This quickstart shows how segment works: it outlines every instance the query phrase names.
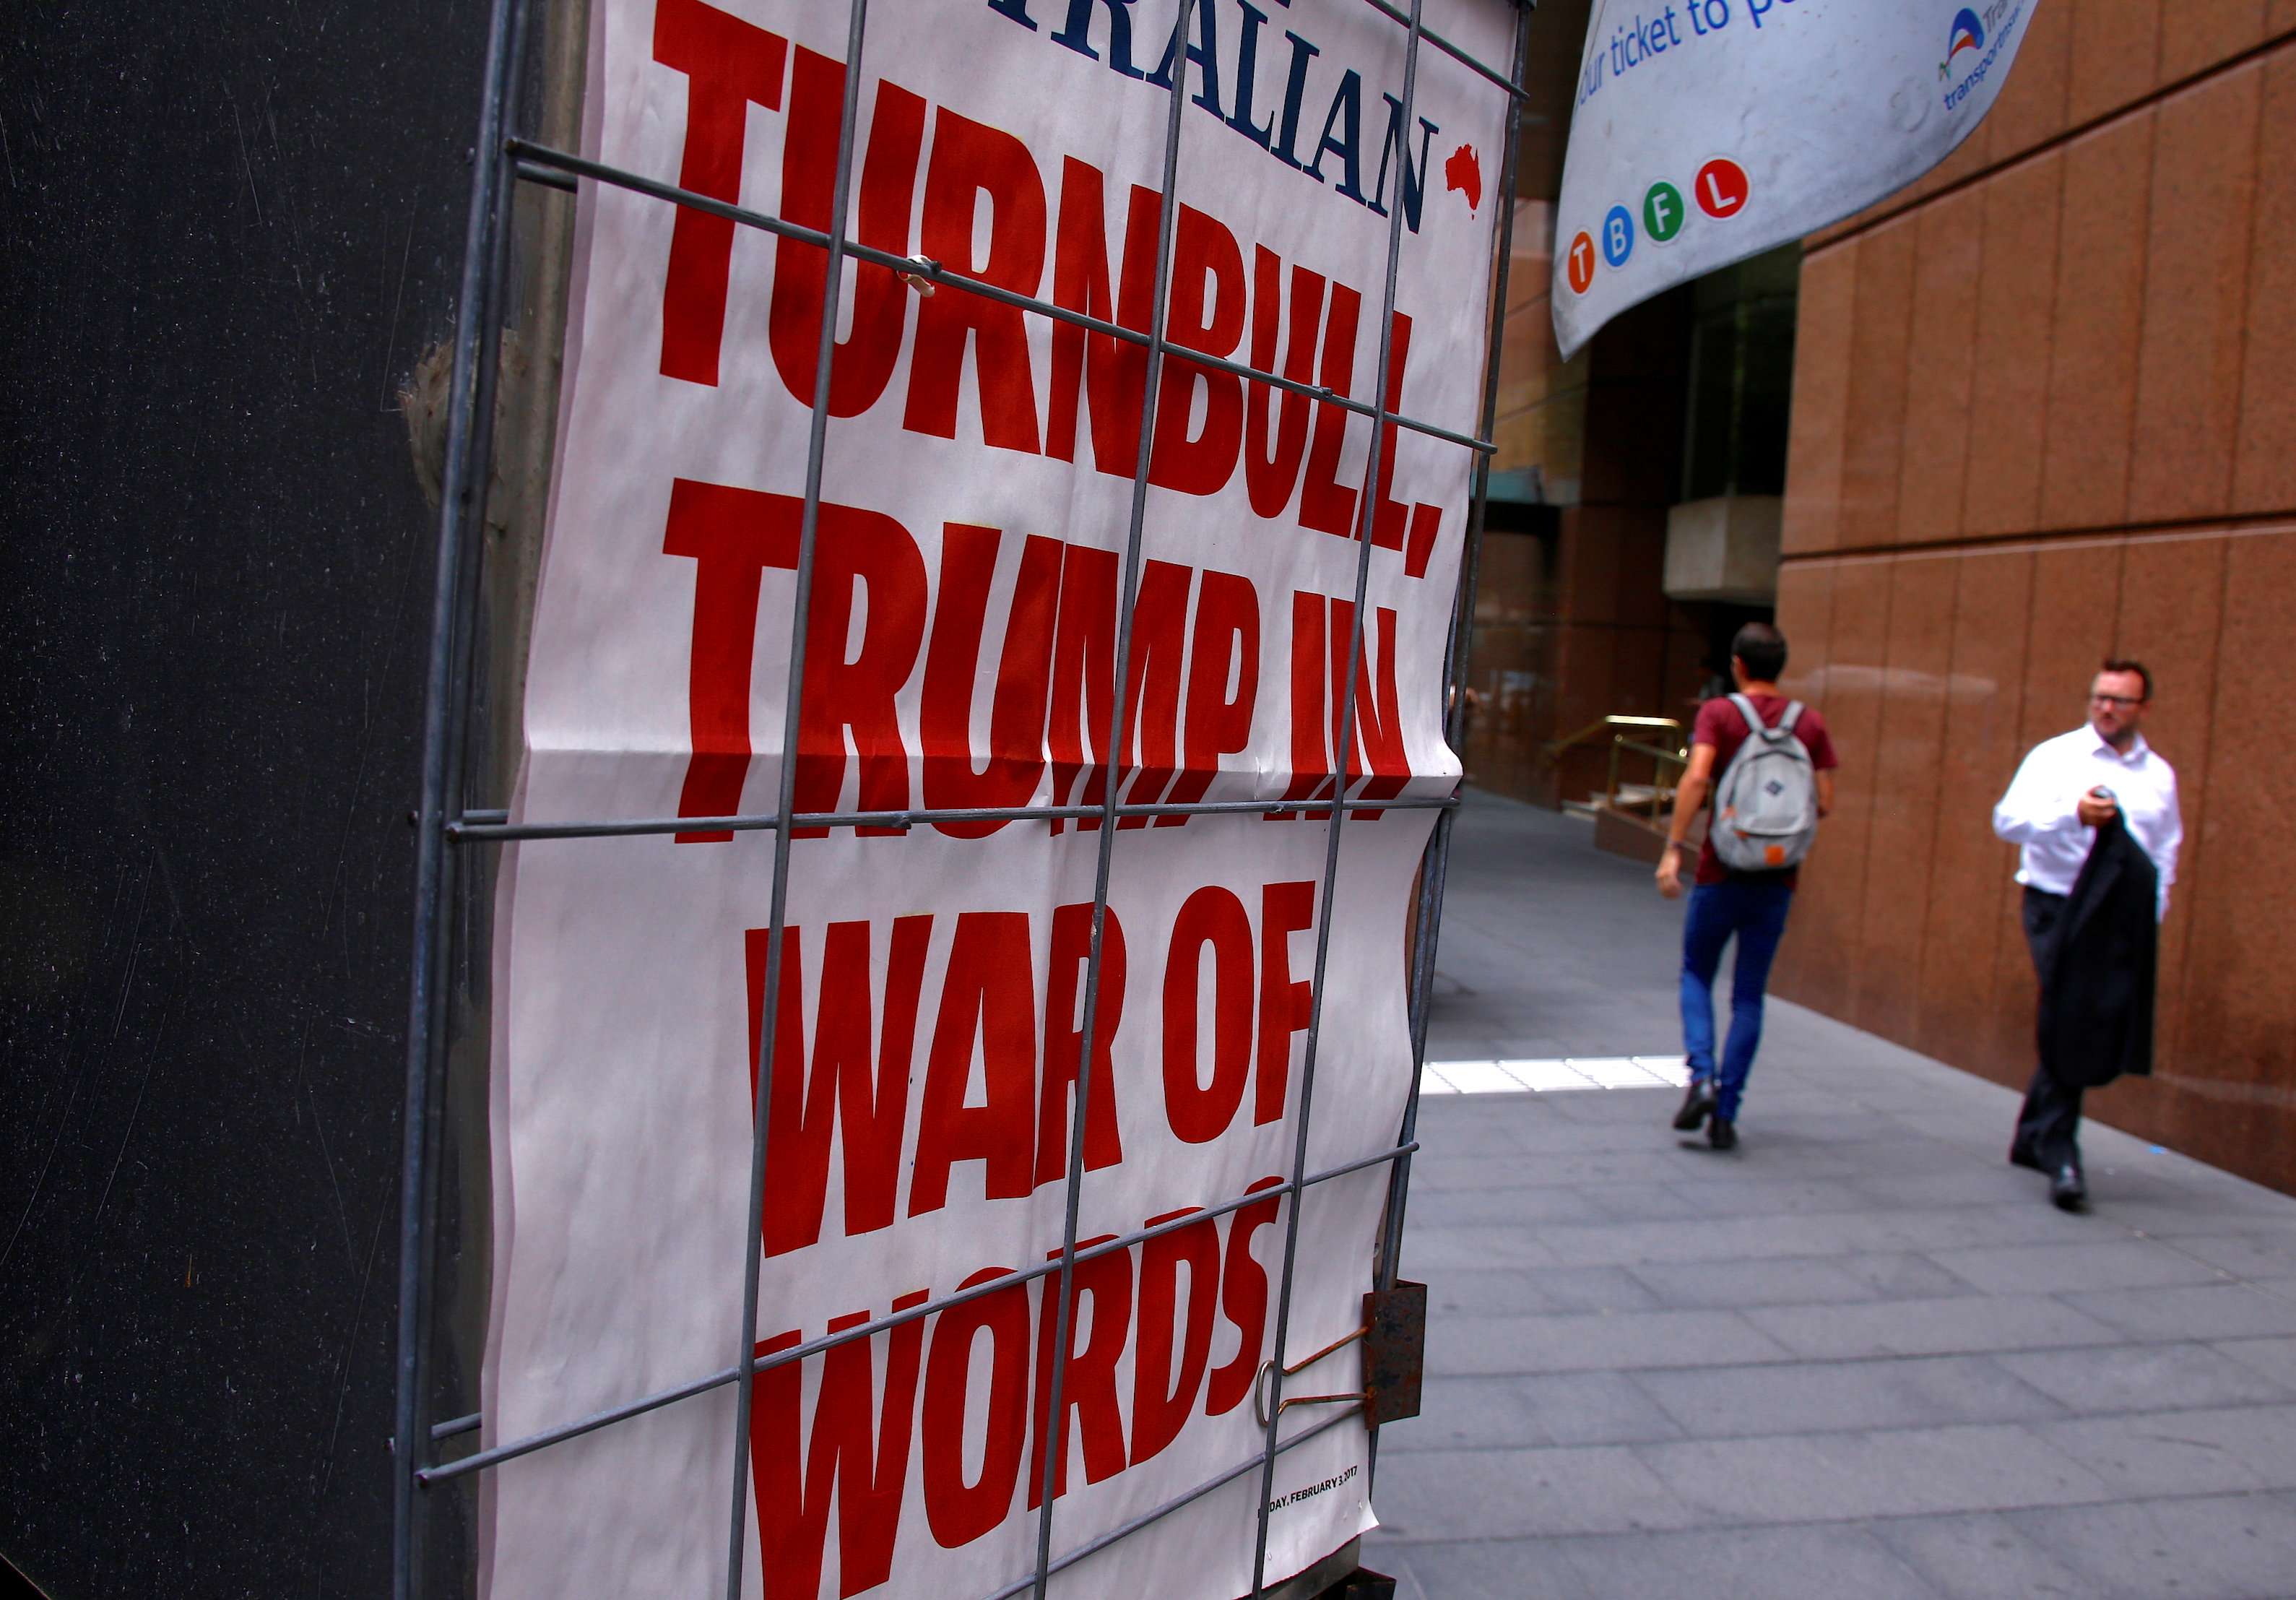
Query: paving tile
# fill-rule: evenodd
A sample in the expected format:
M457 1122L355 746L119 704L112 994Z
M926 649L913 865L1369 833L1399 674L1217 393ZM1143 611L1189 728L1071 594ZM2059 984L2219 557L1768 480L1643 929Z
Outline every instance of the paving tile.
M1544 1314L1596 1311L1649 1310L1667 1309L1662 1298L1640 1279L1622 1268L1529 1268L1447 1270L1429 1275L1431 1320L1452 1314L1502 1313Z
M2048 1293L2070 1291L2130 1289L2222 1281L2221 1271L2194 1258L2146 1241L2123 1238L2089 1243L1943 1250L1931 1252L1931 1259L1980 1291L2003 1293Z
M2195 1448L2223 1452L2252 1472L2267 1489L2296 1490L2296 1404L2267 1406L2251 1406L2164 1414L2147 1419L2163 1436Z
M1874 1535L1929 1584L1933 1592L1954 1600L2030 1600L2036 1596L2072 1596L2091 1593L2091 1586L2070 1566L2002 1517L1989 1513L1950 1516L1893 1519L1874 1523Z
M1644 1183L1582 1185L1574 1188L1604 1213L1604 1221L1660 1223L1690 1231L1703 1227L1710 1215L1727 1214L1727 1207L1713 1211L1688 1202L1670 1181ZM1702 1134L1699 1137L1699 1155L1679 1153L1675 1156L1673 1177L1683 1176L1685 1170L1712 1172L1727 1160L1707 1150Z
M1427 1591L1420 1583L1406 1558L1406 1546L1383 1538L1378 1530L1365 1535L1361 1547L1364 1566L1394 1579L1396 1583L1396 1600L1430 1600Z
M2089 1170L2091 1217L2111 1226L2160 1238L2205 1234L2249 1233L2285 1240L2291 1216L2287 1200L2280 1196L2277 1207L2267 1205L2239 1191L2213 1192L2183 1183L2166 1186L2157 1194L2136 1197L2116 1194L2110 1177L2102 1177L2093 1167Z
M1425 1276L1446 1268L1483 1267L1496 1265L1542 1265L1555 1259L1552 1250L1525 1225L1481 1224L1415 1228L1406 1226L1404 1262L1407 1273Z
M1625 1092L1580 1094L1546 1094L1510 1102L1496 1097L1482 1104L1514 1107L1527 1103L1538 1108L1538 1116L1515 1118L1511 1130L1517 1144L1530 1156L1562 1157L1593 1152L1647 1152L1653 1149L1652 1131L1662 1129L1671 1110L1662 1091L1655 1094L1655 1103L1637 1107L1624 1101Z
M1546 1442L1562 1446L1640 1443L1680 1438L1684 1431L1626 1374L1602 1370L1513 1378L1528 1402L1538 1432Z
M1627 1447L1488 1451L1429 1451L1409 1457L1410 1472L1382 1473L1374 1492L1374 1509L1392 1536L1416 1545L1432 1541L1511 1539L1569 1533L1625 1532L1688 1526L1697 1515ZM1431 1594L1450 1595L1414 1551L1414 1566Z
M2080 1231L2083 1219L2038 1202L2010 1207L1911 1209L1868 1213L1843 1230L1848 1248L1862 1251L1900 1249L1924 1251L2093 1238Z
M2278 1279L2296 1276L2296 1226L2284 1234L2207 1235L2181 1235L2160 1238L2160 1243L2246 1279Z
M1407 1226L1415 1231L1440 1228L1459 1224L1531 1225L1559 1221L1603 1221L1615 1218L1587 1190L1548 1186L1492 1186L1473 1189L1415 1193L1409 1206Z
M2168 1412L2128 1416L2095 1417L2035 1425L2035 1433L2107 1483L2118 1497L2135 1499L2182 1494L2252 1490L2270 1486L2237 1456L2203 1435L2208 1430L2186 1426L2192 1413Z
M1497 1093L1527 1093L1530 1086L1509 1073L1496 1061L1431 1063L1432 1071L1459 1093L1476 1095Z
M1564 1063L1570 1069L1607 1089L1651 1089L1656 1087L1677 1087L1681 1086L1642 1064L1637 1059L1630 1057L1570 1057Z
M1572 1125L1601 1123L1630 1128L1638 1131L1665 1129L1681 1098L1676 1091L1654 1086L1647 1090L1614 1089L1580 1094L1554 1094L1540 1095L1540 1103L1558 1122Z
M1792 1304L1848 1303L1898 1299L1927 1298L1976 1292L1925 1257L1905 1251L1872 1255L1643 1264L1631 1269L1633 1276L1650 1288L1662 1305L1687 1309Z
M2020 1380L2076 1412L2166 1411L2253 1402L2276 1402L2289 1399L2291 1389L2231 1354L2200 1343L2165 1343L1999 1353L1992 1359Z
M1636 1454L1683 1501L1707 1520L1773 1522L1822 1522L2100 1501L2112 1497L2103 1481L2021 1427L1966 1426L1938 1429L1770 1437L1637 1447Z
M2186 1600L2283 1600L2296 1590L2296 1496L2270 1494L2168 1500L2133 1505L2040 1509L2012 1513L2005 1519L2013 1528L2085 1579L2090 1594Z
M1706 1529L1686 1533L1567 1538L1551 1546L1579 1577L1585 1593L1609 1600L1648 1600L1653 1596L1693 1596L1702 1600L1774 1600L1787 1595L1857 1596L1861 1600L1933 1600L1935 1592L1874 1533L1849 1526Z
M1365 1564L1398 1576L1398 1600L1593 1600L1593 1596L1563 1555L1560 1540L1473 1541L1431 1545L1411 1544L1374 1534L1365 1538ZM1406 1577L1412 1588L1403 1588Z
M1540 1092L1573 1092L1596 1087L1595 1080L1561 1060L1517 1058L1501 1063L1502 1070L1529 1089Z
M2229 1341L2217 1344L2213 1348L2253 1370L2292 1390L2296 1390L2296 1338Z
M1788 1350L1732 1311L1653 1311L1550 1317L1450 1317L1431 1322L1428 1331L1427 1369L1444 1374L1514 1374L1742 1364L1788 1358Z
M1969 1352L2118 1342L2116 1330L2054 1299L2032 1296L1965 1297L1848 1306L1754 1308L1743 1313L1749 1321L1799 1356L1832 1359Z
M1365 1536L1361 1546L1363 1566L1392 1578L1396 1581L1395 1600L1430 1600L1430 1596L1413 1571L1406 1556L1406 1546L1383 1538L1378 1530Z
M1438 1131L1427 1113L1437 1108L1431 1104L1423 1111L1422 1138L1431 1159L1450 1160L1475 1157L1496 1157L1521 1162L1528 1152L1521 1136L1537 1120L1497 1113L1515 1109L1500 1096L1474 1093L1458 1095L1437 1104L1447 1113L1456 1107L1469 1108L1486 1114L1444 1118Z
M1804 1177L1739 1174L1721 1177L1690 1178L1667 1185L1668 1189L1680 1197L1683 1216L1700 1218L1718 1215L1752 1217L1778 1214L1845 1214L1874 1210L1871 1199L1841 1180Z
M1392 1454L1436 1449L1454 1450L1504 1448L1554 1442L1538 1424L1525 1387L1513 1377L1427 1376L1423 1381L1421 1413L1418 1416L1383 1426L1380 1434L1381 1458L1384 1464Z
M1553 1374L1479 1377L1429 1377L1424 1383L1422 1415L1382 1429L1382 1456L1423 1451L1561 1447L1657 1442L1682 1438L1685 1431L1629 1376L1618 1373L1591 1371Z
M2296 1333L2296 1301L2243 1284L2067 1294L2061 1297L2068 1305L2137 1338L2210 1340Z
M1837 1150L1881 1144L1903 1144L1904 1130L1876 1119L1844 1119L1837 1108L1815 1107L1805 1110L1761 1109L1755 1097L1760 1092L1758 1084L1749 1088L1750 1112L1740 1131L1753 1147L1819 1145Z
M1590 1150L1540 1153L1534 1161L1524 1153L1500 1157L1457 1158L1441 1147L1442 1134L1430 1131L1423 1112L1420 1133L1424 1145L1413 1164L1412 1192L1414 1201L1421 1193L1488 1187L1513 1187L1531 1184L1555 1186L1617 1182L1647 1183L1653 1187L1681 1173L1681 1157L1671 1150L1645 1148L1608 1152Z
M1964 1357L1804 1364L1636 1374L1634 1381L1692 1436L1702 1439L2054 1419L2067 1415L2063 1405L2022 1383L1987 1357Z
M2066 1223L2079 1221L2044 1205L2027 1211L1932 1210L1836 1214L1709 1218L1692 1228L1675 1223L1625 1223L1611 1225L1562 1225L1541 1231L1540 1244L1559 1262L1587 1264L1664 1262L1923 1251L1990 1243L2040 1241L2066 1236Z
M1973 1118L1959 1107L1934 1107L1920 1112L1894 1113L1885 1120L1890 1128L1874 1129L1876 1139L1890 1136L1891 1128L1898 1136L1913 1136L1956 1153L1988 1162L2002 1158L1999 1130L1988 1120Z

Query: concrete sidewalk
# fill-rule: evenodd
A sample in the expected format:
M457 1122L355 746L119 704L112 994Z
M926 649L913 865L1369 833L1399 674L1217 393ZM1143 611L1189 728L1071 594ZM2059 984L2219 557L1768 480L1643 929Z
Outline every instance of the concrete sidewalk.
M1409 1600L1586 1596L2296 1596L2296 1201L2093 1124L2084 1132L2094 1212L2067 1217L2046 1203L2044 1180L2004 1161L2015 1095L1793 1005L1773 1001L1734 1153L1718 1155L1667 1126L1677 1094L1661 1087L1428 1095L1406 1236L1405 1271L1431 1285L1424 1415L1383 1432L1366 1564L1398 1575ZM1478 796L1458 825L1430 1061L1679 1054L1673 983L1682 907L1658 899L1644 868L1594 852L1584 823Z

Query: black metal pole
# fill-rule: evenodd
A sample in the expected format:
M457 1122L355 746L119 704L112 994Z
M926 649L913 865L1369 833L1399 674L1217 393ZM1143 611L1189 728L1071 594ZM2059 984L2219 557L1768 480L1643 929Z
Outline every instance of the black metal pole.
M468 562L463 545L482 521L490 432L478 416L478 398L493 391L480 369L494 360L502 305L494 283L510 160L503 146L523 0L493 0L476 144L451 369L422 736L422 788L414 817L417 838L400 1187L399 1295L393 1451L393 1600L412 1600L420 1591L422 1552L420 1472L426 1442L424 1426L435 1071L440 1052L447 936L448 819L463 716L456 693Z

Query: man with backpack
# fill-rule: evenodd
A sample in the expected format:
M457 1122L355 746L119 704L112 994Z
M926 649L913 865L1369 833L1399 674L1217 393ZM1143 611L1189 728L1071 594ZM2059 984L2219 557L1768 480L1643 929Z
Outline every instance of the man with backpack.
M1676 794L1669 836L1655 875L1659 890L1669 899L1679 896L1688 826L1712 795L1713 815L1700 852L1684 932L1679 998L1691 1082L1672 1126L1688 1133L1704 1125L1712 1148L1734 1149L1740 1102L1759 1038L1768 972L1785 928L1800 864L1833 801L1833 772L1839 762L1822 716L1780 693L1776 682L1788 659L1784 636L1768 623L1751 622L1733 639L1731 668L1737 692L1706 702L1694 721L1688 767ZM1730 1031L1717 1070L1712 989L1724 947L1736 938Z

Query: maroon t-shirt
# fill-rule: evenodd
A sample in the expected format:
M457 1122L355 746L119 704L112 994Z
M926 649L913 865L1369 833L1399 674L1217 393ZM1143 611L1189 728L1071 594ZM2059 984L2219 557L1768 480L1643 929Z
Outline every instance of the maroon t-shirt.
M1710 812L1722 775L1751 732L1737 709L1726 696L1704 702L1695 720L1690 743L1713 746L1716 751L1706 806ZM1822 716L1806 702L1794 728L1817 771L1833 770L1840 764ZM1711 841L1710 838L1702 844L1694 879L1696 884L1719 884L1734 876L1782 881L1790 890L1798 883L1798 866L1778 872L1739 873L1722 864ZM1777 726L1792 700L1784 695L1757 693L1747 695L1767 726Z

